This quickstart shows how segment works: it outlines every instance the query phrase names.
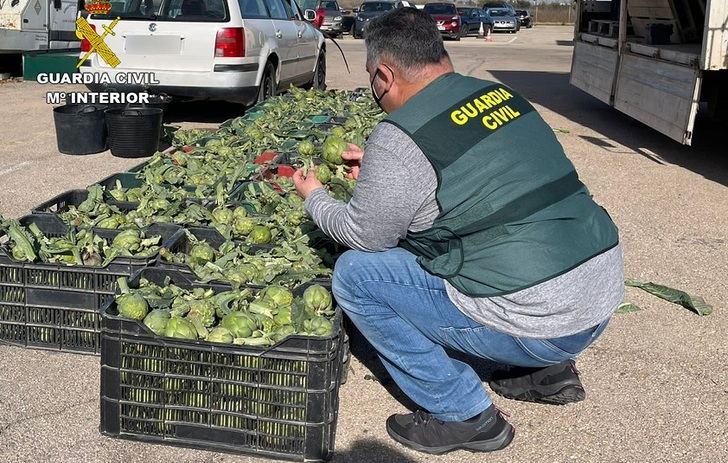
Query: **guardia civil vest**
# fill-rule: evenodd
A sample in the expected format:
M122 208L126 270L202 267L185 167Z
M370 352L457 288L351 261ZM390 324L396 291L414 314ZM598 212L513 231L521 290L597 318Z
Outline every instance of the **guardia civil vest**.
M430 229L410 234L399 245L418 255L418 261L425 270L448 281L461 292L472 297L485 297L512 293L551 279L572 269L618 244L618 232L606 211L593 201L551 129L527 101L505 85L451 73L440 77L406 102L404 106L384 119L407 133L421 149L435 170L438 182L436 196L441 211Z

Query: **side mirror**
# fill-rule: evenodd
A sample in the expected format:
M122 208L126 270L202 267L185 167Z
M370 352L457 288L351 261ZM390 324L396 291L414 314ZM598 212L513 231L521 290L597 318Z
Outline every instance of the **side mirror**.
M53 0L53 7L57 10L61 9L62 7L62 0Z
M308 21L314 21L316 17L316 15L315 11L310 9L306 9L304 12L304 19Z
M359 12L359 8L357 7L356 6L353 10L353 13L357 13Z

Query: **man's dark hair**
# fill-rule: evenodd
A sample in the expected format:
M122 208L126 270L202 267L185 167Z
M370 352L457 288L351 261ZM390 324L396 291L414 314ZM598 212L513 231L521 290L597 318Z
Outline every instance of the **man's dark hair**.
M370 66L377 66L383 56L391 60L393 64L403 70L407 70L416 75L423 66L440 63L448 54L444 47L443 40L435 22L427 12L412 8L400 8L391 11L372 20L367 27L365 33L365 39L367 50L367 61Z

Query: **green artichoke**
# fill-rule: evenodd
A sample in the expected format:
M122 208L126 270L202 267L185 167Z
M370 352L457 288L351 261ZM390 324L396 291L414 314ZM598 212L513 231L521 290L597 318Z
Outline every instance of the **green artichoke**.
M312 156L315 152L315 147L313 143L311 141L307 140L303 140L298 144L298 148L297 148L300 155L305 156Z
M243 312L235 311L225 316L220 323L219 326L225 328L232 334L234 338L246 338L251 336L256 327L256 324L250 316Z
M207 336L205 341L211 342L228 344L232 343L234 338L230 331L223 327L215 327Z
M316 167L315 173L316 177L322 184L326 184L330 182L332 175L331 171L328 166L322 164Z
M269 286L262 291L259 296L262 300L270 302L277 308L288 307L293 303L294 297L291 291L281 286L273 285L274 286Z
M183 318L172 316L166 326L164 332L164 336L168 337L186 339L194 340L198 338L198 335L194 325L189 321Z
M164 332L168 322L170 319L170 311L167 309L155 309L150 312L144 319L143 323L153 332L157 335L162 335Z
M335 165L339 165L343 164L343 159L341 156L343 152L347 150L348 146L344 140L335 136L330 136L325 141L323 145L323 157L326 162Z
M312 315L331 314L332 312L333 301L330 293L327 289L320 285L312 285L306 289L303 295L304 306L307 312Z
M249 241L254 244L267 244L271 242L272 236L270 229L267 227L262 225L257 225L252 229L248 235Z

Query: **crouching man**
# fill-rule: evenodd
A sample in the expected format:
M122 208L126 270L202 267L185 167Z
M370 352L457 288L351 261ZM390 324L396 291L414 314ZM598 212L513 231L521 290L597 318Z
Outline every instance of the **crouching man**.
M622 254L617 229L604 209L594 202L550 128L524 97L504 85L455 73L434 21L424 12L408 8L395 10L370 22L366 36L368 72L375 99L389 116L373 130L364 152L353 146L345 155L359 181L348 205L332 199L313 175L298 171L293 179L311 217L326 234L350 248L336 263L332 289L339 304L375 349L397 385L423 410L390 416L386 424L390 437L415 450L438 454L457 449L492 451L508 446L515 430L497 410L473 368L448 356L445 347L515 367L493 377L489 384L496 393L517 400L561 404L582 400L585 394L573 360L601 334L624 295Z

